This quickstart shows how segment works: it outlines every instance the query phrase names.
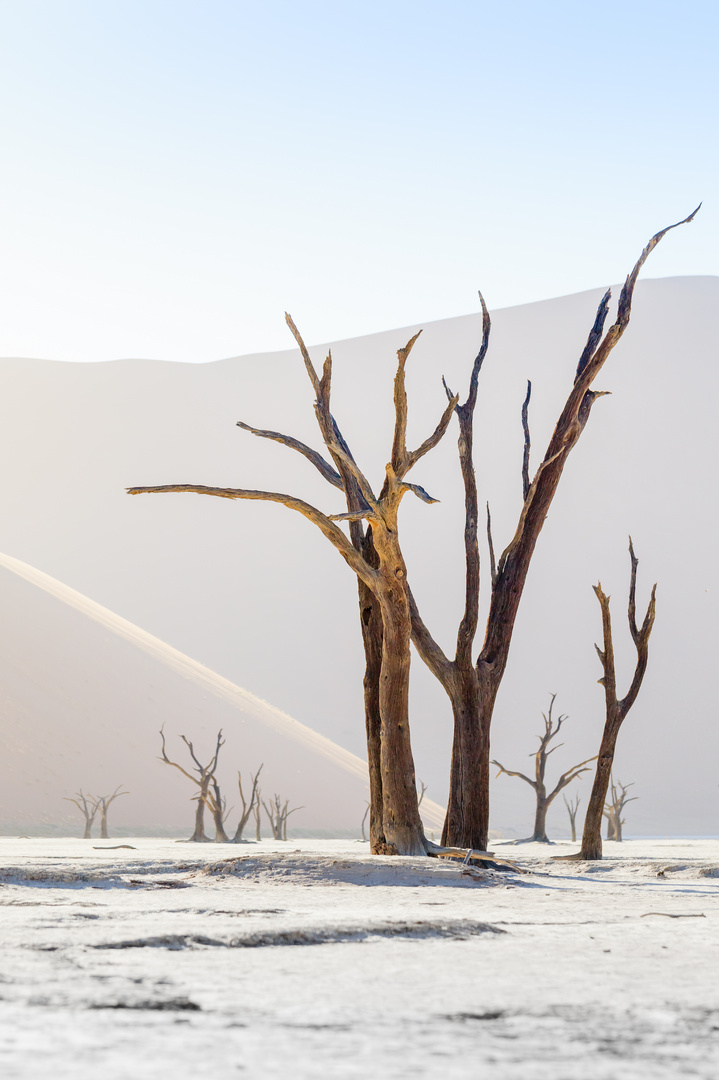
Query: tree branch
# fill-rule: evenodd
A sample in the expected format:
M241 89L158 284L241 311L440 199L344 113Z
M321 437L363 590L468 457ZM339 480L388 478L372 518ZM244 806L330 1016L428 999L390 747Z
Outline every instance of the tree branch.
M508 770L497 761L493 759L490 764L497 766L500 771L498 772L497 777L503 773L509 776L521 778L536 790L537 788L537 782L520 772Z
M523 500L526 500L530 486L529 472L531 443L528 416L528 412L531 395L532 387L531 381L528 380L526 396L522 408L522 423L524 435L524 445L522 471L523 493Z
M247 489L213 487L202 485L180 484L127 488L128 494L157 493L193 493L229 499L268 501L281 504L300 513L318 527L323 534L336 548L348 564L370 589L374 589L377 572L369 566L338 526L326 515L303 500L285 494Z
M259 437L275 441L297 451L310 461L326 480L335 487L343 490L342 480L339 474L319 453L297 439L273 431L257 429L239 420L237 426Z

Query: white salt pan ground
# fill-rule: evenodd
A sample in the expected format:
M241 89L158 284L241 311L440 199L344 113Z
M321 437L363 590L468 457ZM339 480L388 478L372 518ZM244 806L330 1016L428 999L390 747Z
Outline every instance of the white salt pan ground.
M485 871L467 878L459 866L436 860L370 858L366 844L332 841L203 846L142 839L100 841L0 839L0 1073L5 1079L101 1075L106 1080L240 1076L300 1080L321 1077L490 1077L494 1080L673 1080L678 1076L714 1079L719 1073L719 840L631 841L606 847L607 859L597 864L556 863L547 857L573 848L495 845L495 850L531 872L519 877Z

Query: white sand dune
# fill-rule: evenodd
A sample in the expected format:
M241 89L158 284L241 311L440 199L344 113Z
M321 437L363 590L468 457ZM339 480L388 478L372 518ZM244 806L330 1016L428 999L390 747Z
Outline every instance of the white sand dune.
M293 350L197 365L134 360L89 365L25 359L0 361L0 453L5 464L0 550L57 578L358 756L363 757L362 666L354 580L313 526L281 507L180 496L127 497L126 485L188 481L293 491L333 512L342 501L298 455L237 429L236 420L293 434L317 446L311 392L298 353ZM715 412L717 385L715 330L719 278L678 278L640 281L631 325L596 386L613 394L600 400L570 461L535 555L496 715L493 753L509 767L525 768L551 690L570 719L563 730L566 746L553 756L558 771L596 751L603 704L593 643L599 636L599 612L590 586L599 579L612 598L620 679L626 682L633 657L625 620L628 573L627 534L631 531L640 559L639 603L658 580L658 612L645 688L621 735L616 772L641 798L628 808L628 829L636 833L719 833L719 727L716 723L714 661L717 639ZM536 466L572 377L602 290L495 312L492 343L481 377L476 447L480 499L491 501L497 548L509 541L521 496L521 405L528 376L532 381L532 464ZM447 650L452 649L462 598L462 507L453 434L412 477L442 501L433 507L406 499L401 524L411 577L425 616ZM334 344L334 413L371 480L381 479L391 440L391 386L396 350L416 327ZM444 404L440 375L462 390L480 336L479 318L473 315L428 324L412 354L409 372L410 440L418 443L431 429ZM412 722L418 774L438 804L445 798L452 723L445 697L417 661L413 666ZM62 725L64 752L83 758L93 727L107 711L108 738L120 716L98 683L92 720L85 720L77 681L68 680ZM519 780L494 781L494 825L523 834L531 822L531 793ZM165 675L143 712L149 758L160 719L176 732L172 716L185 699ZM206 740L235 706L194 685L189 695ZM106 660L114 694L127 694L135 677L115 665L138 649L113 635L115 660ZM12 638L19 618L15 610L2 614L4 639ZM236 763L251 769L258 759L237 746ZM564 824L561 802L550 814L550 829ZM131 782L107 767L107 783ZM72 784L93 782L80 767ZM172 671L177 688L193 685ZM16 687L13 709L26 709ZM123 725L138 705L124 706ZM587 777L577 789L586 803ZM78 639L89 649L90 630Z
M113 816L129 824L172 826L182 821L182 808L193 789L175 772L155 759L159 748L158 725L166 723L170 756L187 766L185 750L172 735L184 733L211 754L215 731L223 725L227 739L221 775L233 778L228 801L235 801L234 779L227 757L246 774L264 761L264 788L268 795L276 789L306 807L295 819L325 829L358 827L367 793L367 763L296 720L62 583L16 559L0 554L0 583L5 630L0 666L8 740L4 761L8 778L3 785L3 820L22 826L77 818L61 800L79 788L107 794L121 781L130 789L131 799L114 807ZM441 828L442 809L429 801L424 811L429 828Z

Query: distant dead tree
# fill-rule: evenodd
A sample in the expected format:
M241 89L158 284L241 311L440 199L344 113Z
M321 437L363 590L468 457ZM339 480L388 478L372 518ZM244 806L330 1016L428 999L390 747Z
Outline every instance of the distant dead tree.
M305 807L296 807L289 810L289 800L282 802L281 797L275 793L269 804L262 799L262 803L269 821L273 835L273 839L287 841L287 820L290 814Z
M122 785L119 785L111 795L107 796L93 797L96 801L96 809L100 810L101 817L100 826L101 829L100 836L103 840L109 838L107 822L107 815L110 806L115 799L123 795L129 794L129 792L121 790Z
M418 807L421 806L424 796L427 790L428 785L421 780L419 781L418 802Z
M647 610L641 628L636 622L636 584L638 563L630 536L629 549L631 568L628 607L628 619L630 632L637 655L635 670L629 689L622 699L617 698L616 674L610 610L610 597L604 594L600 583L593 588L601 608L603 634L603 650L595 645L603 670L603 675L599 682L605 689L605 724L598 757L595 776L584 825L581 850L577 855L568 857L585 860L597 860L602 858L601 828L619 731L640 690L647 669L649 641L655 619L656 583L652 588Z
M623 785L620 780L615 783L612 776L610 780L610 797L606 800L603 814L607 821L607 832L606 839L617 842L622 842L622 827L625 822L622 816L624 809L628 802L635 801L638 797L627 797L628 790L634 783Z
M222 796L219 784L214 773L207 793L207 805L212 815L215 828L215 842L229 842L229 838L225 830L224 823L230 811L227 810L226 799Z
M545 724L545 732L539 736L540 744L538 750L530 756L535 758L535 780L520 772L508 770L495 759L491 763L499 768L498 776L504 774L522 779L534 789L536 797L535 824L532 836L515 843L536 842L551 843L546 834L546 818L549 807L557 795L561 791L580 775L588 770L588 764L594 757L577 764L562 774L551 792L547 792L545 781L546 766L549 755L564 744L558 744L548 750L548 747L558 734L562 725L567 718L566 714L561 714L554 724L552 713L557 693L551 695L548 712L542 714Z
M261 790L258 788L253 812L255 820L255 838L257 842L261 842L261 810L262 806L261 799Z
M395 420L391 454L382 486L377 495L356 462L329 408L333 358L328 354L320 377L292 317L286 315L287 324L299 346L315 396L315 412L321 434L332 463L307 445L281 433L253 428L241 421L239 426L257 436L276 441L304 455L331 485L344 492L347 512L327 515L300 498L275 492L185 484L127 488L128 494L188 492L235 500L260 500L279 503L302 514L320 530L358 577L361 621L366 660L365 704L370 782L370 837L374 853L424 855L429 849L419 813L409 726L409 678L412 623L406 567L399 540L398 515L402 498L409 491L428 504L436 501L420 486L406 482L407 473L443 438L459 398L451 397L433 433L413 451L407 449L407 398L404 378L407 360L419 334L415 334L399 351L394 386ZM336 522L348 523L348 537Z
M366 821L368 816L371 804L368 801L362 820L361 825L362 841L365 842L367 841L367 837L366 833L365 828Z
M222 805L218 787L217 794L210 791L218 761L219 753L224 741L221 729L218 733L215 753L206 766L202 765L195 754L193 744L184 735L180 736L188 749L193 762L195 775L176 762L168 758L166 751L166 743L163 726L160 730L162 745L160 760L176 768L198 788L198 794L192 798L197 803L194 833L189 839L192 842L210 842L204 831L204 813L206 805L210 807L217 826L216 812L218 805L222 814ZM219 832L216 839L223 839ZM224 828L220 831L224 834Z
M254 775L250 774L251 784L251 788L249 796L249 800L247 800L243 791L241 772L238 771L238 783L240 798L242 805L242 810L240 818L233 840L234 844L243 842L243 832L250 818L253 814L256 806L259 806L259 802L260 796L258 786L258 780L264 764L261 764Z
M69 801L78 807L85 819L85 827L83 837L85 839L91 838L91 831L94 820L98 810L98 803L93 796L84 794L81 788L76 794L76 798L68 797L64 797L64 801Z
M571 840L573 843L577 841L576 822L576 817L578 810L580 799L578 795L573 799L567 800L566 794L563 799L569 815L571 831Z
M531 480L528 410L532 384L528 384L522 411L524 449L521 474L523 503L514 535L495 564L490 512L487 504L487 540L489 559L489 607L483 642L477 656L472 654L480 612L480 561L478 535L479 507L473 453L473 427L479 375L489 345L490 317L481 295L483 314L482 342L473 366L466 400L455 409L459 423L459 458L465 493L465 586L464 609L458 629L454 654L447 655L425 624L412 594L412 639L420 655L450 697L454 720L449 796L442 844L486 851L489 823L490 728L496 697L505 671L516 619L532 556L569 456L587 424L593 404L604 393L590 388L629 324L635 283L647 258L668 231L694 219L699 207L690 216L652 236L622 287L615 320L604 332L611 292L606 293L600 303L569 392L539 468ZM442 567L437 568L437 581L441 579Z

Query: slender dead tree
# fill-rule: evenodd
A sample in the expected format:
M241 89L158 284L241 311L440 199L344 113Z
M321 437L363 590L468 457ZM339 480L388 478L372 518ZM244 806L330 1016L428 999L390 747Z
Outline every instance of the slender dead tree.
M98 810L98 803L93 796L84 794L81 788L76 794L76 798L68 797L64 797L64 801L69 801L79 808L85 819L85 827L83 835L83 839L87 839L91 838L91 831L94 820Z
M254 805L255 831L255 836L256 842L260 842L262 838L261 835L261 791L258 787L257 794L257 798Z
M407 451L407 398L405 388L405 365L419 334L414 335L403 349L399 350L394 386L395 421L391 457L386 467L383 485L378 496L357 464L332 415L330 405L332 354L327 355L320 378L292 318L285 318L299 346L316 397L315 410L322 437L335 467L307 445L282 434L239 425L257 435L277 441L303 454L328 481L345 493L348 510L330 516L295 496L266 491L187 484L127 488L129 494L187 492L230 499L271 501L297 511L319 528L360 580L360 604L366 655L371 657L365 681L365 691L372 701L368 714L368 755L370 770L371 831L372 849L378 853L417 855L429 851L419 812L409 728L409 692L410 642L412 626L406 568L399 541L398 514L403 496L410 491L426 503L436 502L421 486L406 482L405 477L422 457L439 443L447 428L458 400L451 397L434 432L414 451ZM339 526L338 520L349 524L349 539Z
M622 784L620 780L614 783L613 776L610 776L610 797L606 801L603 813L607 821L607 834L606 839L617 842L622 842L622 826L626 823L622 815L627 802L634 801L639 797L627 797L628 788L634 786L633 782L627 785Z
M238 770L238 785L242 808L240 819L234 836L232 842L237 843L243 843L243 832L250 818L253 814L255 806L259 803L258 779L263 767L262 763L254 775L250 774L251 784L251 788L249 800L246 799L243 791L241 774Z
M215 842L230 842L224 826L225 821L228 815L229 811L227 810L226 799L222 796L220 787L215 774L213 773L207 794L206 801L212 815L215 828Z
M195 775L176 762L168 758L166 751L166 743L163 726L160 730L162 744L160 760L176 768L198 788L198 793L192 798L196 803L195 825L193 835L188 839L192 842L210 842L204 831L204 812L206 806L211 806L212 801L210 789L217 766L220 749L224 744L221 729L218 733L215 752L207 765L202 765L196 756L193 745L183 734L181 738L187 747L193 762ZM218 834L217 839L222 839Z
M367 837L365 829L366 820L369 813L370 808L370 804L368 801L362 820L361 825L362 841L365 842L367 841Z
M585 860L597 860L602 858L601 826L612 769L618 734L626 716L636 700L646 672L649 642L655 618L656 598L656 583L652 588L647 610L641 628L636 622L636 584L638 563L630 536L629 545L631 568L628 608L629 629L637 655L635 670L629 689L623 698L618 698L609 596L604 593L600 582L593 588L601 608L603 636L603 649L595 645L604 673L598 681L605 689L605 723L597 763L594 781L585 819L581 850L577 855L567 857Z
M275 794L272 799L268 803L262 800L262 805L264 808L272 829L273 839L280 841L287 841L287 820L290 815L303 807L289 808L289 800L282 801L279 795Z
M412 639L423 660L438 679L450 698L454 720L449 799L442 844L486 851L489 820L490 727L495 701L506 668L513 631L533 552L569 456L585 428L595 400L604 393L590 388L629 324L636 280L647 258L668 231L692 220L700 207L685 219L658 232L649 242L622 287L615 321L605 330L611 291L607 291L600 303L568 395L539 468L530 482L530 438L528 417L531 383L522 408L524 447L522 470L523 504L513 538L495 563L490 513L487 505L487 534L490 562L490 598L484 640L475 662L472 650L478 627L480 583L477 486L473 458L473 425L479 375L489 345L490 317L480 293L483 316L482 342L471 373L467 400L455 408L459 422L459 457L465 492L465 602L453 659L447 656L425 625L411 593Z
M557 736L564 722L567 718L566 714L560 715L555 724L551 715L557 694L551 695L548 713L542 713L545 724L545 732L539 736L540 744L536 753L532 755L535 759L535 780L531 779L522 772L508 770L494 759L491 763L499 768L498 776L504 774L522 779L534 789L536 797L535 824L532 836L515 843L536 842L551 843L546 834L546 819L548 810L556 796L576 778L588 770L588 763L596 758L594 756L574 766L562 774L551 792L547 791L545 780L546 766L549 755L564 744L557 744L549 750L549 745Z
M567 800L566 795L562 797L569 815L571 832L571 840L574 844L577 840L576 823L576 818L580 801L578 794L574 799Z
M119 785L111 795L98 797L92 796L96 801L96 806L100 811L101 816L100 823L100 836L103 840L109 838L107 820L108 811L110 806L115 799L123 795L129 794L129 792L120 790L122 785Z

